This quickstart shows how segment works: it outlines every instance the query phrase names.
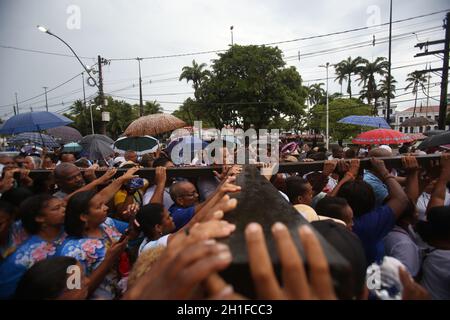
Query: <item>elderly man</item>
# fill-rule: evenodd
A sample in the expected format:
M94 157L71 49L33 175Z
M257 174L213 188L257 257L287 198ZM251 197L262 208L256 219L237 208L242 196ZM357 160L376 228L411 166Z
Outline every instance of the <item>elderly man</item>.
M132 150L128 150L127 152L126 150L124 157L126 162L130 161L131 162L138 164L138 157L136 152Z
M68 195L79 189L85 185L85 181L79 168L73 164L67 162L63 162L56 167L54 171L55 179L58 186L60 190L53 195L58 198L63 199Z

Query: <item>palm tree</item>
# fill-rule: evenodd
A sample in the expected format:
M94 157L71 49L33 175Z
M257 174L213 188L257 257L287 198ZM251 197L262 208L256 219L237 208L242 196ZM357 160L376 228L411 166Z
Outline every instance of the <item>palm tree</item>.
M383 76L387 74L387 70L389 64L385 57L377 57L372 63L365 59L362 59L362 66L359 72L360 80L359 84L363 83L364 88L366 91L366 98L369 105L377 94L376 95L377 87L375 76L378 75Z
M405 87L405 91L406 91L412 87L412 92L415 96L415 101L413 113L414 118L415 114L417 102L418 91L419 87L423 90L425 90L425 85L427 82L427 80L424 73L421 72L416 70L416 71L412 72L408 74L408 78L405 80L410 83Z
M349 57L334 65L335 69L336 77L335 81L338 80L338 83L342 86L342 81L347 81L347 92L352 99L351 84L351 76L358 74L361 68L361 64L364 60L359 56L353 60Z
M396 86L397 81L394 79L392 75L391 74L390 90L388 90L388 76L387 76L381 80L378 86L378 88L381 92L382 94L382 98L387 98L388 96L388 94L390 94L390 98L393 99L395 98Z
M187 82L191 81L193 82L194 94L196 100L199 100L199 89L203 81L207 79L210 75L210 71L203 69L207 66L205 63L197 64L195 60L192 61L192 66L186 66L182 68L182 72L179 78L179 81L186 79Z
M317 83L310 85L308 88L308 98L311 105L312 106L318 104L322 101L326 94L326 91L321 87L325 84L323 83Z

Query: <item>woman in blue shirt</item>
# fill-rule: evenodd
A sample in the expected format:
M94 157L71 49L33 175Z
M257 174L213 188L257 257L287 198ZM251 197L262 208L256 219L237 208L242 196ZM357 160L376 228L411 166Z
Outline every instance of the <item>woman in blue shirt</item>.
M11 298L22 275L37 262L56 255L66 236L63 226L65 213L65 208L64 204L61 200L49 195L39 195L26 199L23 203L20 208L23 227L30 236L27 240L20 245L15 252L10 255L6 259L0 266L0 298L4 299Z

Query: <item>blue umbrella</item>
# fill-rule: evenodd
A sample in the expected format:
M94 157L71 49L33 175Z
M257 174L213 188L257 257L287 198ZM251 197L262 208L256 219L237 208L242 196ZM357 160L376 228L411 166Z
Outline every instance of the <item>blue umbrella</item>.
M62 151L65 152L70 152L68 153L76 152L80 152L82 150L82 146L79 144L75 142L70 142L72 143L65 144Z
M384 118L371 116L363 116L351 115L353 116L348 116L339 120L338 123L351 124L355 125L372 127L379 128L391 129L391 128Z
M42 111L40 112L30 112L16 115L8 119L1 128L0 131L1 134L15 134L25 132L32 132L41 131L47 129L66 125L74 122L64 116L51 112Z
M12 144L21 145L28 143L44 146L52 148L56 148L60 146L51 136L34 132L27 132L25 133L21 133L8 139L8 143Z

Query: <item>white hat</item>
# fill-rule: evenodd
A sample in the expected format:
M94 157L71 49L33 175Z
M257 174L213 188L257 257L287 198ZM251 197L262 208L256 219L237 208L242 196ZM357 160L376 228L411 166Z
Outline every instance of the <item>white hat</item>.
M392 153L392 148L390 146L386 145L381 145L378 147L386 150L387 150Z

